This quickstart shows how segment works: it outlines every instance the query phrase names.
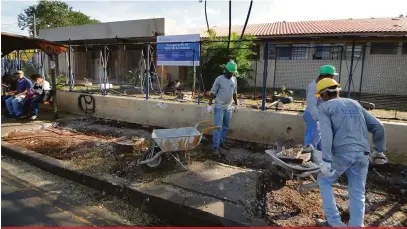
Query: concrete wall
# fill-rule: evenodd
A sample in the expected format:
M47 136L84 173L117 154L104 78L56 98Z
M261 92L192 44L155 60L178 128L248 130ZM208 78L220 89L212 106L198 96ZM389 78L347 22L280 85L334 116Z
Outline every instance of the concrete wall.
M199 121L212 119L210 114L206 113L206 105L171 103L164 103L167 105L164 109L157 107L158 101L146 100L141 100L133 98L110 96L92 95L95 100L95 111L94 116L99 118L112 119L134 123L171 128L192 126ZM297 143L303 143L304 123L301 114L276 112L269 111L265 112L248 109L241 109L233 115L231 127L228 137L235 139L268 144L275 144L278 137L283 135L288 127L292 128L291 136ZM405 138L403 133L407 132L407 124L385 123L387 135L387 145L390 159L396 163L402 162L407 165L407 151L405 147ZM59 110L71 113L83 114L78 105L78 99L79 93L67 92L58 91L58 98Z
M41 29L39 33L39 38L54 41L80 40L101 39L106 39L119 37L120 38L155 37L157 32L159 34L164 34L165 30L164 22L164 18L158 18L156 19L149 19L139 20L123 21L103 23L75 26L52 28Z
M363 61L362 57L358 58L354 57L353 87L355 92L360 92L361 77L363 77L361 92L366 93L400 95L407 95L405 88L407 85L407 55L402 53L402 42L399 42L397 54L393 55L386 55L370 54L370 43L367 42L365 62L364 60L363 76L362 71ZM268 60L268 77L266 83L267 87L273 87L275 77L275 87L280 88L284 86L289 89L306 89L309 83L318 76L318 71L320 66L326 64L333 64L341 75L335 78L345 86L348 80L349 76L351 62L349 57L343 56L342 60L313 60L310 47L308 59L302 60ZM264 44L260 44L260 58L257 63L257 74L256 87L262 87L263 83L264 61L263 57L264 53ZM248 82L252 86L254 86L254 78ZM255 62L252 67L255 71Z

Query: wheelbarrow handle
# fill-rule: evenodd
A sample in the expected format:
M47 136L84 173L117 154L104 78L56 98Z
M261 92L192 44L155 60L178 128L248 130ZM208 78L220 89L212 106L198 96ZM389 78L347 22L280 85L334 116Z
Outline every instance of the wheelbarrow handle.
M196 128L198 128L200 125L210 123L213 121L211 120L204 120L206 121L201 121L196 124L195 127Z
M202 130L201 134L201 138L205 133L212 131L216 129L221 129L221 127L219 126L210 126L212 127L208 127Z

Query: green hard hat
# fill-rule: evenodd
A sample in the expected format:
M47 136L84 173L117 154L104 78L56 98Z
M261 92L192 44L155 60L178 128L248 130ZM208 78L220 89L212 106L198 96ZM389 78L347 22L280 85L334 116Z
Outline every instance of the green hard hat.
M226 69L228 72L236 74L237 72L237 64L232 60L228 62L225 67L226 67Z
M336 76L339 74L336 71L335 67L332 65L324 65L320 67L320 75L331 75Z

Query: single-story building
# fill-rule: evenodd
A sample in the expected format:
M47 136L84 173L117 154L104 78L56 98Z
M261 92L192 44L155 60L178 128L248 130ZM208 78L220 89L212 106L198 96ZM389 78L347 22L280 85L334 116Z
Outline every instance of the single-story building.
M340 73L338 79L345 86L349 78L353 40L355 41L353 71L353 79L352 92L359 93L398 95L407 96L407 37L407 17L399 17L391 18L379 18L311 21L293 22L280 22L260 24L248 24L246 29L245 34L254 36L258 39L257 44L257 67L253 63L254 73L249 85L258 87L262 87L263 83L264 55L264 46L268 42L268 76L266 84L268 88L280 88L284 86L290 89L305 89L310 82L317 77L319 65L328 64L333 64ZM226 38L228 34L228 26L214 28L217 36ZM192 34L199 33L203 39L207 38L206 28L188 31ZM232 32L241 33L243 25L232 26Z

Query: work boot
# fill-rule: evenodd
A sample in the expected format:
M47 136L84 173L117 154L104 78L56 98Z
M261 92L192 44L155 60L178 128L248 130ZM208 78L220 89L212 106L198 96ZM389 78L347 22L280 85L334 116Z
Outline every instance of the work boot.
M230 146L225 143L223 143L219 146L223 149L225 150L229 150L232 148Z
M304 145L303 151L309 153L311 153L314 149L315 148L311 145L306 145L305 147Z
M213 149L212 153L214 154L212 155L219 156L221 155L221 152L219 148L215 149Z
M341 227L347 227L347 225L342 222L339 222L338 225L332 226L325 220L320 219L316 219L316 226L319 227L336 227L334 228Z

